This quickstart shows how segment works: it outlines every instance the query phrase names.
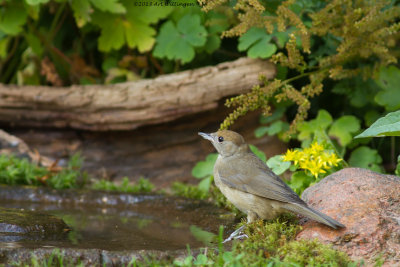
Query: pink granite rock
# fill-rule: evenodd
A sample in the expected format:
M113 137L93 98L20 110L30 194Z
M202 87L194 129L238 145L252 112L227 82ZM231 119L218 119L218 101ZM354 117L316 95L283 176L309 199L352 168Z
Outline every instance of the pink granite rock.
M379 174L366 169L356 168L346 168L327 177L317 184L305 190L302 197L310 205L344 224L347 228L340 230L334 230L310 220L304 224L303 229L298 235L297 239L318 239L325 243L331 243L336 248L345 252L354 260L364 259L367 266L372 266L379 256L385 260L384 266L400 266L400 178L396 176Z

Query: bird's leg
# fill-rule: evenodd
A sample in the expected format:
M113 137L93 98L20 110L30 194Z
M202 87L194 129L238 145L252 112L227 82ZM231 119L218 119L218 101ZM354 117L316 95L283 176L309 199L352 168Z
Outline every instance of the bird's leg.
M222 242L225 243L231 241L234 239L238 239L247 238L249 237L247 235L243 233L243 229L247 226L247 224L252 222L256 220L258 217L259 216L255 213L251 211L249 213L248 211L247 222L247 223L236 230L226 239Z
M246 223L245 225L243 225L232 233L231 234L228 238L223 241L222 243L225 243L231 241L235 239L246 238L244 237L248 238L249 237L245 234L243 234L242 230L246 227Z

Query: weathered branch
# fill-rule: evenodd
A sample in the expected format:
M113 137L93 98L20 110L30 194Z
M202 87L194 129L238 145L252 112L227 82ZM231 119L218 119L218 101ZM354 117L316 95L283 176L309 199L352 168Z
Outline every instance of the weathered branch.
M272 63L260 60L244 58L235 61L223 63L216 66L208 67L161 76L157 78L110 85L92 85L88 86L76 85L69 87L28 86L17 86L0 84L0 122L17 126L56 127L60 128L69 127L77 129L98 130L125 130L134 129L142 125L154 124L173 120L183 116L215 108L221 98L246 92L254 85L258 83L258 77L261 72L269 79L275 76L276 70Z

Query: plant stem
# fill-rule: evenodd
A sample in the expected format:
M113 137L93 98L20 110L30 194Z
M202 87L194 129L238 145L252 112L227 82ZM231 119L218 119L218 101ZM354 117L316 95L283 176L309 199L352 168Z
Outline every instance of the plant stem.
M58 26L61 15L62 15L66 5L66 3L63 3L59 9L58 9L54 18L51 25L49 33L49 41L51 42L52 38L53 39L56 32L56 29L60 27L56 27Z
M318 70L302 73L300 74L291 78L287 79L282 82L282 84L286 84L301 78L312 75L313 74L321 72L326 70L330 68L328 67L323 67L325 68L317 69Z

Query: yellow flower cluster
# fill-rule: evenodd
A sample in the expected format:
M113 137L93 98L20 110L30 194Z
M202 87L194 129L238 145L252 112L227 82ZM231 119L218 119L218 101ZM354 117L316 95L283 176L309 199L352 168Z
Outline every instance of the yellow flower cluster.
M342 161L335 153L326 151L324 147L316 142L313 142L311 146L302 150L291 150L289 149L283 157L283 161L293 161L296 166L303 169L308 171L317 178L321 174L325 173L333 166L337 166L340 161Z

